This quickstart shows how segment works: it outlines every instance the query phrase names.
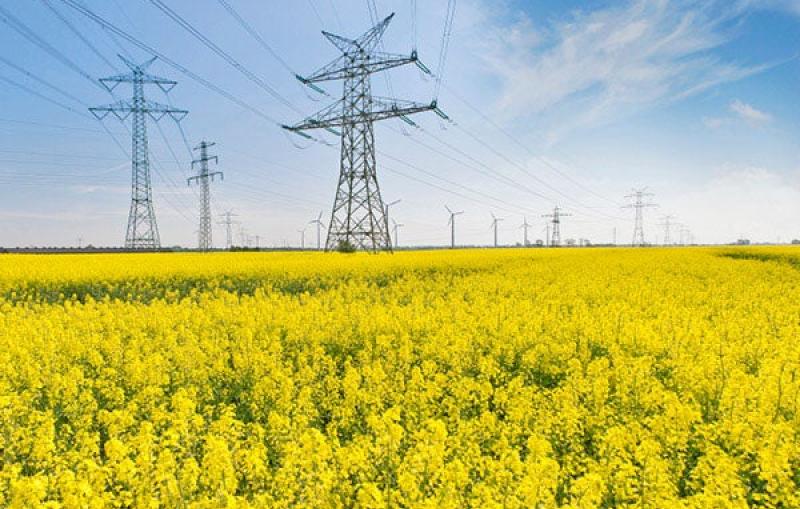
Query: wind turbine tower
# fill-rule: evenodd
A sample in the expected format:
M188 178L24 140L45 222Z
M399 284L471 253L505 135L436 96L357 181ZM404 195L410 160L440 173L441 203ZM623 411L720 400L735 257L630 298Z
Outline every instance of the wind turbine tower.
M503 221L505 218L497 218L492 212L492 221L491 225L493 229L493 244L495 248L498 247L498 226L499 222Z
M464 213L464 211L459 211L455 212L445 205L445 207L449 214L448 226L452 227L451 228L451 249L455 249L455 217Z
M321 230L323 226L322 219L323 211L320 212L317 218L308 223L316 225L317 236L316 246L317 250L321 250Z

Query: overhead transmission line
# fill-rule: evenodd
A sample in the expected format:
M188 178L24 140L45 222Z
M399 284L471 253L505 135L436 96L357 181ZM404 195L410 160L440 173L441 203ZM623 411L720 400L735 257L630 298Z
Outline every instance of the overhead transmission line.
M94 44L93 44L84 36L82 32L75 27L68 19L51 4L51 0L40 0L47 8L54 15L81 41L88 47L91 52L115 71L118 67L114 64L99 51Z
M51 45L45 41L23 23L20 21L4 8L0 5L0 21L2 21L15 31L69 68L82 76L95 86L105 91L107 90L101 84L72 61Z
M292 75L298 75L295 71L279 53L275 51L267 41L240 15L230 4L227 0L217 0L224 9L236 20L239 25L265 49L275 60L279 62L282 67Z
M87 8L84 7L74 0L62 0L67 5L82 14L102 27L145 52L157 57L162 61L174 69L196 82L230 101L275 125L279 127L283 124L274 118L230 93L206 79L193 72L170 58L122 30Z
M204 45L251 81L257 85L282 104L298 114L302 112L292 104L265 81L235 59L221 48L172 9L164 4L162 0L150 0L151 3L197 39Z
M61 108L81 116L88 120L92 120L91 116L75 109L68 105L62 102L44 95L29 87L10 78L0 75L0 81L20 89L43 100L55 105Z
M452 28L455 14L456 4L456 0L448 0L447 8L441 42L439 58L435 80L434 95L434 100L437 100L439 95L444 70L452 32Z
M0 57L0 61L9 67L26 76L34 81L59 94L84 106L89 106L85 103L82 100L71 94L59 88L40 78L24 68L12 62L1 56Z
M514 136L475 106L456 92L449 86L445 84L443 86L448 92L451 95L460 101L481 118L485 122L491 126L544 165L573 184L596 197L614 204L615 206L619 206L619 202L613 199L598 193L580 182L561 170L538 154L534 153L529 147ZM465 131L464 126L456 125L463 131Z

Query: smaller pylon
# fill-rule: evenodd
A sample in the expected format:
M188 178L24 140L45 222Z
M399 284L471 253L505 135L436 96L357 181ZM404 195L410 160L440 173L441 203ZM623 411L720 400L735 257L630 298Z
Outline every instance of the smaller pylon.
M557 205L554 209L552 214L546 214L541 217L543 217L551 219L550 223L552 224L552 232L550 238L550 247L557 247L561 245L560 227L561 217L571 216L571 214L562 212L560 208Z
M631 208L635 209L635 224L632 242L632 246L642 247L646 245L643 223L644 223L643 212L645 208L657 207L657 204L645 201L645 198L654 196L652 192L647 192L647 187L639 189L633 189L631 193L625 197L633 202L626 205L622 208Z
M527 219L528 218L524 217L524 221L520 227L523 231L523 246L527 247L528 245L529 247L528 232L529 230L532 225L528 223L527 224Z
M200 158L192 161L192 169L197 165L200 167L198 175L187 178L187 184L191 185L193 181L201 186L200 220L198 232L198 249L202 251L208 251L213 247L212 238L212 226L210 198L210 184L217 176L223 179L223 173L219 171L210 172L208 166L208 162L213 160L216 165L218 162L218 156L208 156L208 148L216 144L212 142L203 141L194 149L200 151Z
M229 251L233 246L233 225L239 224L239 222L232 219L238 215L229 210L224 213L219 215L225 219L217 224L225 225L226 229L226 247Z
M672 244L671 237L671 232L672 226L676 225L672 222L676 217L671 215L666 215L661 218L662 220L660 226L664 227L664 236L663 245L668 246Z

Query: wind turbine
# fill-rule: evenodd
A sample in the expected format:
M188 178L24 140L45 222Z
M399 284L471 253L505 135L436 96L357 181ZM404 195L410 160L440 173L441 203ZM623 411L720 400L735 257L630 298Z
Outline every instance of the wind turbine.
M305 232L306 232L305 228L301 229L296 231L301 234L301 250L304 249L305 249Z
M399 245L398 236L398 229L404 226L404 224L398 223L393 219L392 219L394 235L394 246L396 249Z
M390 207L399 203L403 200L399 199L398 199L397 200L384 204L384 217L386 224L386 228L387 234L389 231L389 211Z
M321 250L321 229L324 227L321 220L323 213L321 210L317 218L309 222L309 224L315 224L317 231L317 250Z
M451 249L455 248L455 217L464 213L464 211L453 212L446 204L445 207L449 214L449 219L448 224L451 228Z
M497 218L492 212L491 214L492 218L492 222L491 225L494 231L494 247L498 247L498 223L504 220L504 218Z

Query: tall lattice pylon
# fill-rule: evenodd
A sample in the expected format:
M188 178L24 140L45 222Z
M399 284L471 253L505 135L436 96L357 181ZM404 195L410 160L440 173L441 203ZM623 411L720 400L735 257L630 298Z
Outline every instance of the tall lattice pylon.
M557 247L561 245L560 226L561 218L572 214L562 212L562 211L557 205L554 209L552 214L543 215L542 217L549 218L552 225L552 232L549 233L549 245L552 247Z
M412 63L426 70L419 62L416 51L407 56L384 53L376 50L387 27L393 18L392 14L356 39L350 39L323 31L323 35L343 54L310 76L297 78L307 85L317 89L315 83L337 80L344 80L343 98L294 126L284 126L284 128L309 138L303 131L313 129L325 129L341 137L340 174L326 242L326 250L352 248L371 251L391 250L391 241L386 212L377 179L373 123L398 116L413 124L408 115L431 110L446 118L433 100L430 105L373 96L371 89L371 74Z
M172 89L178 82L146 73L146 69L155 61L155 57L138 66L121 55L119 57L132 72L100 79L101 83L111 92L119 83L132 83L133 95L131 100L120 100L112 104L90 108L91 112L99 119L103 119L109 114L113 114L122 121L132 114L132 196L126 235L125 247L129 249L160 249L160 239L153 206L146 121L147 116L157 122L167 114L179 123L189 112L145 99L144 84L155 84L165 93Z
M656 203L647 202L646 199L655 195L647 190L647 188L632 189L631 194L625 196L628 199L633 201L622 208L633 208L635 211L635 222L632 242L632 246L637 247L642 247L646 245L644 233L643 218L643 212L645 208L657 207Z
M199 164L199 173L187 179L187 184L191 185L193 181L201 187L200 206L200 220L198 232L198 249L202 251L207 251L213 248L212 235L211 203L210 194L210 184L216 176L223 180L223 173L219 171L209 171L208 163L213 160L216 165L218 162L218 156L208 156L208 148L216 144L212 142L202 141L194 150L199 150L200 156L198 159L192 161L192 168Z

